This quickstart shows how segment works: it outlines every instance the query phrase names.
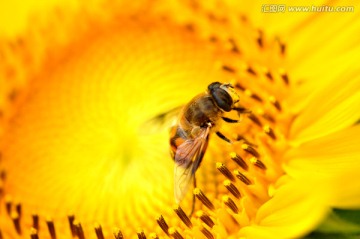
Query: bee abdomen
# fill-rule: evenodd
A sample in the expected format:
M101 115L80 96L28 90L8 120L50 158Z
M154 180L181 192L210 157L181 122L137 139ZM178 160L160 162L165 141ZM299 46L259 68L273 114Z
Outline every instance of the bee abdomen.
M171 128L170 135L173 137L170 137L170 143L171 149L170 147L171 152L170 152L173 159L175 158L175 156L178 146L180 146L188 137L186 133L183 129L178 126L174 126Z

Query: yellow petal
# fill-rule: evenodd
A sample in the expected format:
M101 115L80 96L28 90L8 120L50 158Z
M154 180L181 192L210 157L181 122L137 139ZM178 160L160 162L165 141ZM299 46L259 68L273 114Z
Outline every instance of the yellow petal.
M281 233L281 230L278 229L278 230L271 228L254 225L252 226L246 227L242 229L241 230L241 239L244 238L249 239L253 238L272 239L275 237L279 239L284 239L289 238L285 233Z
M332 74L333 68L329 68L329 60L336 59L340 54L340 56L345 52L354 50L352 49L358 46L358 38L353 36L360 30L360 21L357 20L360 14L355 8L354 3L335 3L331 4L325 4L338 7L345 6L354 7L354 11L352 12L344 12L340 14L332 13L315 13L307 19L301 23L306 25L306 27L302 27L300 23L297 27L293 27L290 33L288 55L290 59L289 67L291 67L291 71L297 76L301 76L303 77L312 75L313 72L321 72L324 77L326 78ZM338 65L338 67L345 69L349 66L344 62ZM306 51L301 51L304 45L306 45ZM312 3L308 5L316 6L318 5ZM320 28L322 29L321 34L318 34ZM314 80L313 83L316 84L319 82ZM311 19L311 24L305 24L310 22ZM359 54L356 58L359 59ZM308 69L314 69L311 71ZM332 24L327 23L332 22Z
M359 159L360 151L360 137L359 139L360 131L360 125L356 125L352 127L313 141L305 143L297 148L289 150L284 159L286 162L284 166L285 171L290 175L297 178L304 177L324 177L330 175L336 175L346 171L356 169L360 170L360 163Z
M287 67L293 79L308 82L312 87L317 86L321 87L329 83L331 79L336 79L333 75L340 71L343 75L354 67L358 68L356 63L360 58L358 43L358 37L354 37L360 30L360 21L356 20L360 18L360 12L355 10L356 1L342 1L310 2L298 2L297 0L296 4L287 4L288 7L295 6L313 7L317 9L322 6L328 6L348 8L347 12L338 13L324 12L310 12L300 11L296 13L287 11L288 14L304 16L282 32L287 32L287 42L292 43L287 45ZM319 29L322 29L319 35ZM303 49L306 44L306 50ZM288 17L291 19L296 17ZM332 22L332 24L327 23Z
M314 50L310 45L310 49L299 54L298 49L290 48L294 44L290 44L289 51L292 50L289 54L293 54L293 56L291 55L289 61L289 68L291 65L291 70L289 70L295 78L307 81L314 86L321 84L327 84L329 79L334 78L334 74L340 71L343 73L350 71L354 68L358 68L357 64L355 64L360 58L359 52L360 48L352 41L348 41L348 39L359 39L350 37L360 30L360 25L356 25L345 29L345 34L334 34L334 36L327 39L327 44L318 47ZM304 42L300 43L304 45Z
M256 218L258 226L254 227L252 226L241 229L241 234L249 238L298 238L303 235L304 235L316 227L327 214L329 210L325 203L328 199L328 195L323 193L319 190L314 188L309 188L309 182L303 181L292 181L282 187L275 193L274 197L262 206L259 210Z
M344 78L344 75L350 75L346 78L355 78L358 74L359 69L358 64L353 63L360 60L360 46L352 48L350 51L345 51L335 57L327 57L326 64L319 64L319 62L324 62L324 56L315 52L311 54L311 58L314 58L313 66L310 71L302 67L298 70L302 72L297 75L296 70L291 73L291 78L296 80L301 78L301 85L297 86L291 93L291 97L287 101L288 105L291 105L291 110L296 113L297 113L311 102L312 98L317 92L313 88L320 89L332 82ZM311 60L306 58L306 60Z
M358 45L358 37L353 37L360 29L359 12L355 11L338 14L331 13L325 14L318 13L312 14L308 13L308 18L306 18L296 27L287 29L290 32L288 40L289 41L287 66L293 80L302 82L291 94L291 97L288 102L294 112L298 113L300 109L304 108L313 98L308 96L314 95L314 88L321 89L333 81L341 79L342 83L346 82L358 76L359 67L357 63L360 59L360 48ZM324 4L316 3L310 4L313 6L335 6L337 7L344 6L354 7L357 3L352 1L340 2L333 1ZM322 34L317 34L319 29L323 29ZM301 4L297 2L297 5L309 6L305 3ZM307 45L307 50L303 51L303 45ZM328 25L329 21L334 22L334 24ZM314 34L319 37L313 38ZM325 30L323 26L328 26ZM306 27L302 27L305 23ZM308 39L312 39L310 43Z
M345 128L356 122L360 117L360 91L358 90L360 87L360 76L356 76L351 75L346 77L340 78L319 91L311 100L312 103L307 106L299 115L293 123L290 133L290 137L294 142L298 143L321 137Z
M333 194L329 202L332 207L350 209L360 209L360 190L359 169L355 170L348 171L331 178L326 181L324 179L324 184L332 185L332 189Z

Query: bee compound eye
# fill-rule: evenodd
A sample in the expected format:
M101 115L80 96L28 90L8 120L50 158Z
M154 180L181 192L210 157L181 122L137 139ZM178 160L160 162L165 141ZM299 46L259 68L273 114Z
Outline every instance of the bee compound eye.
M224 90L220 88L217 88L212 90L211 94L215 101L215 102L219 108L227 112L231 111L233 103L233 101L230 95Z
M210 92L215 89L220 87L221 85L221 83L219 82L215 82L211 83L208 87L208 89Z

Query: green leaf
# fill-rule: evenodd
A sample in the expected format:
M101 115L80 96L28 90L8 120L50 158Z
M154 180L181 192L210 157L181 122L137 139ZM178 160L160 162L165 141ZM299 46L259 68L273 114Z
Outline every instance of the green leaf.
M305 239L346 239L360 239L360 210L346 210L334 209L330 214L326 220L313 232L305 237Z
M359 235L354 235L336 234L330 234L315 232L314 232L309 235L303 238L306 239L359 239Z
M318 228L315 232L326 233L349 234L360 234L360 211L338 210L334 210L328 217Z
M360 210L350 210L334 209L333 212L340 217L347 221L351 222L355 224L360 225Z

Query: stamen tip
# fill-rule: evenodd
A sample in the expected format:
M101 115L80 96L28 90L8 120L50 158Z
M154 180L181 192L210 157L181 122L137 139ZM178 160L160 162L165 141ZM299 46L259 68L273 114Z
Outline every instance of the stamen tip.
M241 196L240 192L239 191L235 185L233 184L232 183L230 180L225 180L223 183L224 185L232 195L236 198L240 198Z
M182 221L187 227L191 228L193 227L192 223L190 219L183 210L180 206L178 206L174 208L174 210L175 212Z
M219 169L224 166L224 164L219 162L216 163L216 168Z
M158 239L159 238L157 234L155 233L150 233L149 237L152 239Z
M124 238L122 233L119 228L114 228L113 230L113 234L115 238L116 239L123 239Z
M193 192L195 195L199 195L201 192L202 191L198 188L195 188L193 191Z
M230 152L230 154L229 154L231 158L235 158L236 157L236 153L234 152Z
M276 140L276 137L272 129L269 125L265 125L263 128L264 132L268 135L273 139Z
M104 236L101 225L99 223L95 223L94 225L95 233L97 237L97 239L104 239Z
M196 212L196 216L199 218L207 225L211 228L215 225L215 224L208 214L207 215L204 211L200 210Z
M277 110L280 111L282 110L282 108L279 101L273 96L270 96L269 99L270 103L274 105Z
M39 239L38 230L34 228L31 228L30 231L30 238L33 239Z
M234 170L234 173L238 179L244 183L245 185L249 185L253 183L242 173L238 170Z
M181 236L181 234L175 229L177 228L171 227L169 229L169 234L175 239L182 239L185 237Z
M225 165L226 164L220 163L216 163L216 167L224 176L232 181L235 181L235 179L231 172L230 171Z
M206 207L211 210L214 210L215 208L213 204L209 199L199 188L195 188L193 192L194 194Z
M225 185L223 186L230 186L231 185L231 181L229 180L224 180L223 184Z
M226 195L222 197L222 201L223 201L225 205L229 207L233 213L238 214L239 210L235 203L229 196Z
M143 230L142 229L138 229L137 232L138 239L146 239L146 236Z
M205 227L201 227L201 228L200 230L207 239L215 239L215 238L211 232L207 229Z
M261 169L265 170L267 169L264 163L256 157L252 157L251 159L250 157L250 162L257 167Z
M247 144L243 144L241 145L242 149L247 150L250 146Z
M235 152L231 152L230 155L231 159L238 165L245 170L248 170L248 166L244 160L237 154Z

